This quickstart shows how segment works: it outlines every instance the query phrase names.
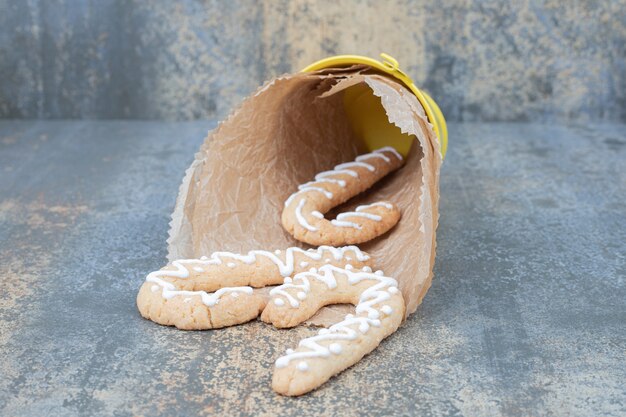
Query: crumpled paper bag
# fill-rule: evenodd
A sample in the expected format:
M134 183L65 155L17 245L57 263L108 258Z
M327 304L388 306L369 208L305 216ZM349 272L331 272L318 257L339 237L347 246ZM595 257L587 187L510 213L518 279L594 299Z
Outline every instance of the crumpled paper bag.
M441 157L439 143L421 105L413 94L399 82L385 76L374 73L364 66L287 75L271 80L249 97L208 135L183 179L170 225L168 244L168 259L195 258L220 250L243 252L254 249L284 249L291 246L309 247L293 239L282 227L280 219L285 200L302 183L309 181L318 173L369 151L353 133L344 111L342 97L345 89L362 82L380 99L390 121L401 129L413 143L404 167L382 180L373 188L334 210L340 212L365 203L383 199L393 201L402 211L401 221L387 234L359 246L375 258L377 267L398 280L407 305L406 315L413 313L430 287L435 256ZM329 325L341 320L351 306L328 306L307 322L316 325Z

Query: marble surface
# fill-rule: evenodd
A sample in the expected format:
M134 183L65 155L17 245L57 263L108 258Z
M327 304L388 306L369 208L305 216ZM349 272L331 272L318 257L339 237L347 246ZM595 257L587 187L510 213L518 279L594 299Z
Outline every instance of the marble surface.
M320 59L337 54L359 54L377 58L382 51L394 56L415 82L433 95L450 121L534 121L604 120L626 122L626 0L590 1L535 0L493 1L442 0L430 3L416 0L365 1L359 0L175 1L0 0L0 118L124 118L188 120L222 117L266 80L283 73L297 71Z
M135 306L135 295L146 273L163 265L168 221L182 174L212 122L50 122L0 121L0 416L296 415L545 416L624 416L626 412L626 198L626 125L450 124L450 148L441 173L441 212L434 282L420 309L372 354L310 395L295 399L276 396L270 388L272 360L312 330L305 327L281 332L258 322L217 331L187 332L159 326L140 317Z

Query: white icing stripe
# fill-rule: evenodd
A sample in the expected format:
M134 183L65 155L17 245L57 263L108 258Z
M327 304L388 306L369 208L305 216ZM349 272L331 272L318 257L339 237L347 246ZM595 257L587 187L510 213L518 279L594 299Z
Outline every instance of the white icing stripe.
M388 163L392 160L382 153L368 153L370 154L365 154L357 157L355 160L359 162L372 158L378 158L382 159L386 162Z
M298 193L303 193L309 191L315 191L319 192L323 194L329 199L333 197L332 193L320 187L302 187Z
M393 210L393 205L389 203L385 202L376 202L369 204L365 205L361 205L357 207L356 207L355 211L358 212L365 210L369 208L377 206L381 206L391 210L392 208Z
M360 167L368 169L370 172L374 172L376 169L375 167L369 164L362 162L346 162L348 163L343 163L336 166L335 166L334 170L340 170L353 167Z
M380 327L380 320L373 320L366 317L356 317L352 315L347 315L343 321L335 324L329 328L320 330L319 335L301 340L299 346L309 349L309 351L301 352L295 352L283 356L277 359L276 364L276 368L282 368L288 366L289 362L293 360L320 357L329 357L331 354L331 350L325 346L319 344L318 342L325 341L352 340L358 339L358 332L349 326L359 324L358 330L365 334L368 331L370 326Z
M337 261L341 260L346 256L346 252L353 251L356 255L356 259L360 261L368 260L370 257L355 246L347 246L338 248L327 246L321 246L316 249L305 250L295 247L288 248L285 252L285 263L273 253L268 251L259 250L251 251L246 255L237 254L228 252L216 252L211 255L211 259L216 259L221 263L220 257L230 258L235 259L247 264L254 264L257 260L257 256L263 256L267 258L277 266L281 275L285 277L292 275L295 267L295 251L313 260L318 261L328 256L328 252Z
M294 199L299 195L299 192L298 192L291 194L285 202L285 204L284 202L285 207L289 206Z
M287 283L275 288L270 291L270 295L281 295L285 297L292 307L297 307L300 305L299 301L284 290L288 288L304 289L306 288L308 292L308 288L309 284L308 280L303 280L303 284L299 285L295 285L293 284ZM276 305L280 306L284 305L284 300L278 298L273 301Z
M349 227L361 230L362 226L357 223L348 221L344 220L352 217L360 217L375 221L382 221L382 216L376 214L364 212L363 211L372 207L379 206L384 207L388 209L393 209L393 205L385 202L376 202L371 204L358 206L353 212L347 212L341 213L337 215L336 220L331 220L331 224L338 227Z
M344 174L349 175L355 178L359 177L358 172L347 168L354 167L360 167L365 168L372 172L376 171L376 167L363 161L372 158L380 158L388 163L392 160L382 152L392 152L400 161L404 158L392 147L388 146L376 150L370 153L358 156L354 162L343 163L335 166L333 170L321 172L315 176L315 181L311 181L298 186L299 191L291 195L285 202L285 207L290 205L300 192L310 191L314 190L323 193L329 200L334 195L326 189L315 186L325 182L337 184L342 187L346 187L346 181L339 179L329 177L339 174Z
M302 209L305 203L306 203L306 199L303 198L299 203L297 207L296 206L295 215L297 220L300 225L306 229L313 232L318 230L317 228L309 224L302 214Z
M345 188L346 184L345 180L341 180L330 178L324 178L316 181L311 181L304 184L298 186L299 189L303 188L308 186L315 185L322 183L327 183L336 184L340 186Z
M386 315L389 315L393 313L393 308L388 305L384 305L381 307L381 311Z
M335 219L330 221L331 224L337 227L350 227L358 230L362 230L362 226L357 223L344 220L350 217L359 217L368 219L374 221L382 221L382 216L376 214L364 212L363 211L372 207L381 206L391 210L394 206L385 202L376 202L371 204L358 206L353 212L348 212L340 213ZM317 231L318 229L310 225L303 216L301 211L305 200L301 200L296 210L296 217L300 225L311 231ZM315 210L309 214L319 219L324 219L324 215L320 212Z
M286 277L292 274L295 267L295 260L294 253L298 252L313 260L320 260L330 252L334 259L341 260L349 250L353 252L359 261L368 260L368 256L355 246L349 246L337 248L326 246L321 246L316 250L305 250L295 247L291 247L286 250L284 264L274 253L266 251L250 251L247 255L243 255L227 252L216 252L212 254L210 259L206 257L199 259L184 259L171 262L176 270L161 270L152 272L147 276L146 281L157 284L151 287L151 291L156 292L160 287L162 291L162 298L169 299L179 296L200 296L203 303L209 307L215 306L224 295L229 294L235 298L239 293L252 294L253 290L250 286L234 287L224 287L212 293L200 291L177 290L173 283L163 280L164 276L185 279L189 278L190 273L184 264L191 264L218 265L223 263L221 257L235 259L247 264L256 262L256 256L264 256L274 263L279 269L281 275ZM237 266L228 261L227 266L233 267Z
M313 268L307 272L303 272L295 275L294 279L286 278L284 284L275 288L270 291L270 295L281 295L288 299L293 308L297 308L300 304L284 289L291 288L296 288L307 294L310 289L309 278L313 278L326 284L329 289L336 289L337 283L334 274L341 273L347 276L349 284L355 284L363 280L375 280L379 282L363 292L360 298L359 305L360 305L371 298L375 298L380 288L393 287L397 287L397 282L395 279L381 275L381 270L373 274L369 268L361 271L355 270L351 267L345 269L337 267L333 265L324 265L318 269ZM369 305L364 308L370 315L372 310ZM298 285L296 281L302 282ZM357 310L357 313L361 312Z
M299 191L296 192L289 196L289 197L285 202L285 207L289 206L294 199L298 196L299 196L303 193L309 191L316 191L322 193L326 198L330 199L334 196L333 195L332 193L320 187L307 186L305 187L303 186L299 186ZM306 184L310 184L312 183L308 183Z
M339 220L333 219L335 220L331 220L331 224L337 227L349 227L361 230L362 228L363 227L358 224L353 222Z
M370 213L362 212L358 212L354 211L356 212L345 212L338 215L337 215L336 219L338 220L342 220L348 217L361 217L369 219L374 221L378 221L382 220L382 216Z
M227 252L214 252L209 259L204 256L200 259L183 259L172 262L172 266L176 268L175 270L160 270L152 272L147 276L146 281L155 283L164 288L164 293L171 297L190 293L199 294L203 297L203 301L212 295L203 291L188 292L175 291L175 286L161 278L170 277L184 279L189 278L190 273L185 264L219 265L223 263L222 257L236 260L249 265L257 262L257 256L265 257L277 266L281 275L287 277L294 273L295 265L295 253L297 252L312 260L318 261L330 255L337 261L347 258L346 253L353 253L357 260L362 261L367 260L371 257L355 246L348 246L336 248L328 246L321 246L316 249L305 250L295 247L291 247L286 250L284 262L272 252L260 250L251 251L244 255ZM248 292L248 287L239 287L239 291ZM217 291L213 296L218 295L217 300L224 292ZM202 296L203 292L207 296Z
M202 301L206 306L211 307L215 306L224 295L228 293L232 295L239 293L252 294L253 290L251 287L243 286L245 287L228 287L222 288L213 293L208 293L205 291L197 291L177 290L173 283L168 282L157 276L149 276L155 273L151 273L145 281L154 283L162 288L162 298L169 299L179 296L200 296Z
M183 264L193 263L208 264L217 264L222 263L220 259L203 260L187 259L174 261L172 265L178 269L174 270L161 270L152 272L147 276L146 281L154 283L162 288L162 296L166 299L170 299L176 296L190 296L199 295L203 303L209 307L216 305L224 294L241 292L251 294L253 289L250 287L228 287L220 289L212 294L205 291L189 291L177 290L174 284L163 280L162 277L173 277L185 279L189 277L189 270Z
M333 175L340 174L346 174L356 178L360 177L359 176L357 172L352 170L344 169L340 169L342 170L335 170L325 171L320 173L315 176L315 180L319 181L320 179L328 177Z
M378 149L373 152L376 153L381 153L386 151L389 152L393 153L399 160L403 160L403 159L402 155L398 153L396 149L390 146L386 146Z
M323 274L318 274L316 269L312 267L311 271L297 274L292 280L285 280L285 283L271 290L269 295L281 295L288 299L291 306L295 308L300 305L299 301L294 298L292 295L284 290L288 288L294 288L299 290L304 294L304 298L306 298L306 294L310 291L310 285L308 277L314 278L326 284L330 290L337 286L336 279L334 278L333 271L329 269L330 265L325 265L319 269ZM296 280L301 281L300 285L295 283Z
M313 278L326 283L329 288L335 288L337 284L333 273L338 272L347 276L349 284L353 285L365 280L374 280L378 282L361 293L356 309L357 314L366 313L367 317L361 316L347 315L344 320L326 329L320 330L319 334L301 341L298 346L309 350L297 352L290 350L276 361L276 368L284 368L293 360L320 357L327 357L332 354L340 354L342 350L340 345L336 343L330 343L327 347L318 342L326 341L355 340L360 335L351 326L358 325L358 331L365 334L371 326L381 326L380 313L375 306L389 299L391 295L397 293L397 280L381 275L380 271L373 273L360 271L346 270L329 265L320 267L319 272L314 270L296 275L292 282L301 280L302 284L284 284L272 290L270 294L275 295L279 294L285 296L294 308L299 307L299 302L286 292L284 288L297 288L306 293L310 288L308 279ZM388 315L394 311L389 305L383 305L380 309L382 313Z

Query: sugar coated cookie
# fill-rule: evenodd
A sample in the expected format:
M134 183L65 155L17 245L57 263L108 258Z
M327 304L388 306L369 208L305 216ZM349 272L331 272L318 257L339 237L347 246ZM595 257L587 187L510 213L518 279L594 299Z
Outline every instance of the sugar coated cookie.
M290 349L276 361L272 385L274 390L282 395L295 396L306 393L318 387L333 376L359 361L365 355L375 349L382 340L395 331L403 320L405 307L403 298L395 279L386 276L380 271L372 272L368 266L358 269L348 266L344 269L331 265L325 265L320 268L298 274L270 292L271 298L262 314L262 319L279 327L292 327L311 317L322 306L339 303L351 303L356 305L356 315L346 315L344 320L326 329L320 330L318 335L302 340L295 350Z
M210 257L178 260L158 271L153 272L148 275L137 296L137 305L142 316L163 325L172 325L182 329L207 329L225 327L245 322L256 318L265 306L264 297L254 293L252 287L261 287L283 283L284 278L312 268L318 268L327 265L343 266L349 263L365 267L372 265L371 256L354 246L336 248L323 246L316 249L306 250L294 247L273 252L260 250L251 251L246 254L237 254L229 252L215 252Z
M404 161L401 155L392 147L384 147L373 152L359 156L355 161L338 165L332 170L317 174L314 181L308 182L299 186L299 190L286 200L281 220L284 228L297 239L312 245L330 245L335 246L365 242L383 234L392 228L400 220L400 211L393 203L383 201L357 207L354 211L341 213L334 220L327 220L323 214L369 188L386 175L402 166Z

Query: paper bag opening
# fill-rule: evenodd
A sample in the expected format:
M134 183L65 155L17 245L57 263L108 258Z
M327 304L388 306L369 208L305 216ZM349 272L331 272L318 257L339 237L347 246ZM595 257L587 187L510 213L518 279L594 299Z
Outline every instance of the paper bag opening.
M407 155L405 166L381 181L373 188L336 209L340 211L381 199L393 201L402 211L402 219L390 232L359 247L372 255L378 268L398 280L407 305L407 315L414 312L430 286L435 255L435 233L438 219L439 173L441 158L438 142L420 104L412 93L396 81L381 75L369 74L366 67L358 67L283 76L272 80L249 97L208 135L187 172L180 188L169 231L168 259L195 258L220 250L243 252L255 249L284 249L291 246L308 247L292 238L282 227L280 219L285 200L303 183L311 180L319 172L331 169L337 164L353 160L358 155L372 150L372 136L381 146L392 145ZM379 105L389 123L397 127L397 135L381 139L365 128L371 139L364 138L363 128L355 124L354 114L346 104L356 90L361 96L365 90L376 100L364 99ZM342 319L346 308L331 306L322 310L308 323L322 325L331 324Z

